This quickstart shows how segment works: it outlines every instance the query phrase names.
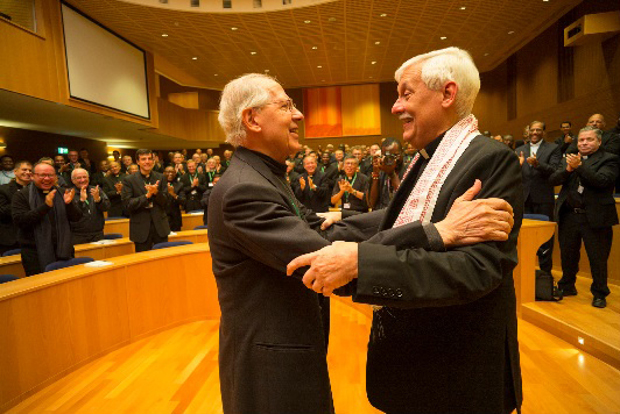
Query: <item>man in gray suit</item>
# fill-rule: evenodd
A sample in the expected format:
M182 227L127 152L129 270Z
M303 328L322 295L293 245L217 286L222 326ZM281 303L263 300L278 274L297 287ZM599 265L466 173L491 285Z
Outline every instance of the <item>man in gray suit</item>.
M298 132L303 116L281 86L273 78L259 74L250 74L231 81L222 92L219 120L227 136L227 141L236 148L230 166L214 188L209 200L208 213L209 238L221 312L219 359L221 392L224 413L279 413L312 414L334 412L327 369L325 339L317 294L305 288L299 279L286 277L286 266L293 258L328 245L323 233L324 219L304 207L295 197L285 177L287 158L301 149ZM484 230L473 238L478 241L507 236L509 221L506 204L497 200L459 202L454 217L471 217L471 220L447 220L446 225L464 235L476 228ZM361 239L377 229L358 227L352 223L350 228L338 225L330 230L331 236L339 238ZM402 244L408 243L409 226L403 226L399 239Z

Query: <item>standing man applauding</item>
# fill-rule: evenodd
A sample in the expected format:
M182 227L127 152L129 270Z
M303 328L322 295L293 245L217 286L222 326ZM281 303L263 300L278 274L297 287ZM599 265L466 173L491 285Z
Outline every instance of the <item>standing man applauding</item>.
M154 244L167 241L170 229L166 212L166 205L168 200L167 181L162 178L162 174L152 171L154 164L153 152L148 149L139 149L136 153L136 161L140 169L138 173L126 176L123 182L121 196L125 209L130 214L130 240L134 242L136 252L150 250Z

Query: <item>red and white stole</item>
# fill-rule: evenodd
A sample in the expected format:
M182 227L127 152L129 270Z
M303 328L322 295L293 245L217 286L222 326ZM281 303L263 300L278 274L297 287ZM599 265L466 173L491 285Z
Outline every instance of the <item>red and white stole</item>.
M459 159L475 137L479 135L478 122L474 115L471 114L458 122L447 131L428 164L419 178L414 188L408 197L393 226L397 227L418 220L424 223L430 222L440 192L445 180L449 175ZM403 180L416 163L420 161L419 151L415 156L405 174Z

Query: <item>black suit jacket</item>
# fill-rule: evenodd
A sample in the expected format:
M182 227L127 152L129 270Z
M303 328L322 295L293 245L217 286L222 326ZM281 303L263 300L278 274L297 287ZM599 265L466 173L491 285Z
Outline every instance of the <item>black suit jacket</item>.
M8 183L0 186L0 245L5 246L14 246L17 242L17 228L13 222L11 205L14 194L23 187L16 183L15 179L13 179Z
M563 159L560 168L549 178L553 185L562 185L556 204L556 217L560 217L559 212L566 201L569 193L571 181L577 179L584 188L582 195L586 216L591 227L597 228L602 227L609 227L619 223L613 195L615 183L619 173L619 161L616 155L599 150L583 161L581 166L572 172L566 171L566 160Z
M554 190L553 186L549 181L549 177L553 174L560 163L562 156L560 149L556 144L542 141L535 156L540 164L534 168L525 160L521 166L524 195L525 202L529 198L532 203L539 204L554 204ZM522 151L526 160L530 155L530 143L517 148L515 152L518 156Z
M110 209L108 211L108 217L121 217L125 215L124 210L123 204L121 198L121 193L118 193L114 185L118 182L122 182L126 175L122 172L117 176L112 175L106 178L103 185L103 189L111 203Z
M365 221L369 228L376 226L383 231L359 245L359 272L353 300L385 306L374 314L367 361L367 392L370 402L382 411L400 413L408 412L425 413L500 413L511 407L520 407L522 399L517 331L516 302L512 272L517 262L517 240L522 218L523 196L518 159L506 145L478 135L471 143L444 182L431 221L438 222L445 218L455 199L473 185L475 178L482 179L482 189L478 198L498 197L505 199L514 207L515 223L508 241L483 243L441 251L433 251L422 225L418 222L396 228L390 228L398 214L394 205L407 196L405 182L416 178L411 175L406 177L388 208L348 219L339 225L346 226L350 220Z
M231 165L213 189L209 200L208 211L209 238L221 312L219 358L221 391L224 413L279 413L312 414L333 412L329 379L327 371L325 343L317 295L295 278L286 276L286 265L295 257L324 247L329 243L316 232L322 220L296 200L284 177L286 168L263 156L241 147L235 151Z
M162 174L152 171L149 178L149 183L154 184L159 181L159 192L149 200L146 196L147 192L144 179L140 172L126 176L123 180L123 186L121 195L125 210L129 213L130 219L130 240L136 243L142 243L147 240L152 221L159 237L165 237L170 233L170 229L166 212L166 205L168 201L167 182L163 179Z
M201 202L202 196L207 188L207 183L205 175L201 173L195 173L199 181L198 186L194 187L188 172L181 177L180 181L183 186L183 193L185 201L185 210L188 211L198 210L202 209Z
M317 170L313 177L313 182L316 187L316 190L311 190L308 181L308 173L304 172L295 182L291 183L291 186L294 190L296 198L303 203L303 205L315 212L327 212L329 209L331 193L330 182L329 177L324 173ZM299 182L299 178L303 179L306 185L303 191Z

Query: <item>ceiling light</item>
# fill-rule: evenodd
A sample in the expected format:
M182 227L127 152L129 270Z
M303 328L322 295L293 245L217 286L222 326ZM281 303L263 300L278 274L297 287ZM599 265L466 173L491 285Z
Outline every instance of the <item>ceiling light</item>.
M511 35L515 33L516 32L512 30L507 33L510 35Z
M219 76L217 73L213 75L216 77Z
M372 61L371 64L374 65L378 62L376 61Z
M198 57L192 57L192 60L198 60Z
M387 14L386 13L382 13L381 15L380 13L380 17L387 17Z
M382 43L379 41L375 41L374 45L375 43L375 45L379 45Z
M334 22L338 20L334 17L332 17L328 18L329 23L330 22Z
M441 40L445 40L448 38L445 36L441 36L440 38Z
M304 20L304 23L307 24L311 23L311 20Z
M271 71L269 69L265 69L264 71L265 73L269 73Z
M165 33L160 36L164 37L168 37L169 35Z
M322 67L322 65L318 65L317 68L321 69Z
M369 76L369 79L373 79L373 76Z
M319 48L317 46L313 46L312 49L312 50L316 50Z
M467 7L464 6L460 7L460 10L466 10L466 8Z
M485 57L489 55L489 53L485 53L484 55Z
M250 53L251 55L255 55L258 53L254 51L251 51Z
M321 82L325 82L325 79L322 79Z
M234 31L238 30L238 28L236 27L231 27L231 30Z

